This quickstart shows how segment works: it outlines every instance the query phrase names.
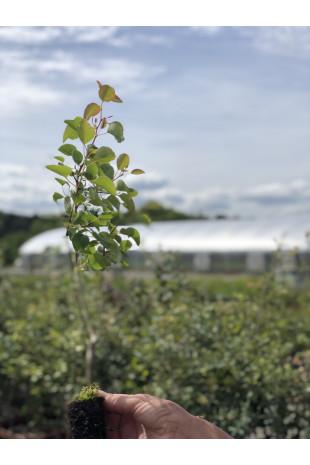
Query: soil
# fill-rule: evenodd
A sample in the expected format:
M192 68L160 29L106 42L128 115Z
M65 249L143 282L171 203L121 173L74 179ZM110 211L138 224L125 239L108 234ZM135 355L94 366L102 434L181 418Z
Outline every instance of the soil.
M68 413L70 428L70 439L106 439L107 427L105 420L105 414L103 404L103 397L97 397L97 398L80 401L81 400L76 400L70 403L68 407Z

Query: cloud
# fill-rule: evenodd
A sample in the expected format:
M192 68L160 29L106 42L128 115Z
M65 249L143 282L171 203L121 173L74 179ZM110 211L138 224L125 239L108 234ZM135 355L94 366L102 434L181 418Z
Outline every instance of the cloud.
M140 31L140 28L134 27L102 26L58 26L36 27L30 26L26 27L18 26L2 26L0 29L0 42L20 44L21 45L34 45L54 43L62 44L75 43L92 44L97 42L117 48L128 48L134 46L135 43L143 42L152 45L169 45L171 42L171 38L156 29L150 28L147 34Z
M0 64L2 71L0 78L0 100L7 113L12 113L26 107L37 108L45 104L56 105L64 99L70 98L70 94L66 96L65 91L59 91L57 78L63 79L67 78L70 82L70 87L87 82L94 82L94 76L104 76L107 82L113 82L114 86L118 88L118 92L132 93L141 91L146 85L149 80L164 73L165 68L157 66L151 66L125 58L107 58L100 60L90 57L84 57L58 49L45 53L37 49L21 50L0 50ZM63 82L64 90L68 84Z
M234 34L246 40L248 44L263 53L275 55L295 56L306 57L310 55L310 26L261 26L257 27L249 26L234 26L230 27L220 26L195 26L190 28L191 32L210 38L215 37L228 30L232 38Z
M240 35L248 39L250 39L255 48L256 48L262 52L270 54L297 56L308 56L310 51L310 27L290 26L280 27L279 25L274 27L238 27L237 30Z
M271 183L254 186L249 189L232 186L227 188L210 188L200 191L188 192L168 186L161 186L157 189L147 190L141 186L139 193L144 202L151 200L156 200L160 202L164 205L173 207L189 213L197 213L212 214L219 213L244 215L266 213L275 213L279 212L286 213L303 212L307 211L310 200L310 183L303 180L296 180L289 183Z
M190 29L201 34L202 35L211 37L214 36L218 35L222 30L223 28L223 26L191 26Z
M61 36L62 32L60 27L24 27L18 26L14 27L10 26L2 26L0 29L0 40L6 42L10 42L23 44L34 44L43 43L47 42L52 41Z
M239 200L242 202L250 202L253 204L263 205L265 207L273 207L279 205L286 205L302 203L310 201L310 184L302 180L298 180L288 183L271 183L257 186L239 195Z
M4 26L6 27L0 27L0 41L15 43L23 45L38 44L42 44L52 42L71 42L90 43L98 41L104 41L110 45L121 46L127 45L117 35L120 30L118 27L107 26L105 27L64 26L62 27L58 26L40 27Z
M0 185L1 209L3 211L25 215L31 215L37 213L46 213L50 212L59 213L62 209L52 201L52 196L55 189L54 180L39 167L29 167L25 165L18 165L6 163L7 164L0 164Z
M133 175L129 174L128 176L124 177L124 181L130 186L138 190L149 191L157 190L167 186L168 184L168 180L164 178L159 174L153 173L146 173L142 175Z

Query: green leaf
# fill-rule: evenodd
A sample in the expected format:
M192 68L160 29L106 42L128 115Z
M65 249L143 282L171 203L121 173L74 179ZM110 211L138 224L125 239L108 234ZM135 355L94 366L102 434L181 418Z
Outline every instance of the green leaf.
M82 153L75 149L72 152L72 157L75 163L79 165L83 160L83 156Z
M86 199L86 198L83 194L79 193L75 194L77 193L72 193L71 196L74 202L74 204L78 204L83 203Z
M93 232L93 236L108 250L110 251L109 258L115 263L116 263L120 262L121 258L121 253L120 246L110 237L108 233L104 232L97 233Z
M85 120L89 120L90 117L97 115L100 111L100 107L98 104L94 103L89 103L85 109L84 114L84 118Z
M64 154L71 157L73 150L76 150L76 147L74 145L70 144L65 144L58 148L58 152L59 151Z
M96 189L97 188L91 187L89 189L89 198L92 204L96 206L100 206L101 204L101 200Z
M119 191L128 192L129 190L128 186L126 185L124 181L120 179L120 180L117 181L116 188Z
M142 170L140 169L135 169L131 171L131 174L137 175L146 173Z
M129 265L125 260L121 260L121 264L126 268L130 267L129 266Z
M80 139L83 144L85 144L89 142L90 140L94 138L95 134L95 129L84 119L82 119L79 124L77 128L77 132Z
M68 126L76 131L82 119L81 117L77 117L73 120L66 120L63 122L67 123Z
M56 203L57 201L58 200L64 198L62 197L64 196L58 193L56 191L53 195L53 199Z
M63 158L65 157L59 156L55 156L54 158L58 160L63 163L65 159Z
M84 213L84 211L82 210L77 213L78 214L73 214L72 217L72 222L73 224L77 224L81 225L83 224L82 217ZM75 215L77 216L74 216Z
M68 176L72 173L72 168L69 167L65 165L47 165L46 168L66 178Z
M114 243L114 244L111 248L111 253L109 256L114 263L118 263L121 261L122 257L120 247L119 248L118 244Z
M68 182L65 181L59 178L55 178L56 181L63 186L63 185L67 184L68 186Z
M112 213L113 209L113 205L110 202L110 201L106 199L102 199L101 201L101 205L104 207L107 207L109 211L111 211Z
M118 263L121 259L121 253L120 246L110 237L108 233L104 232L100 232L102 233L93 233L93 235L106 249L110 251L109 258L111 258L114 263Z
M116 195L116 189L114 184L112 180L106 176L104 175L102 175L97 178L93 180L93 183L106 190L109 194Z
M128 251L132 246L132 242L128 240L123 240L121 243L121 251L124 252Z
M64 204L65 210L68 216L70 216L71 212L71 200L69 196L66 196L64 200Z
M83 221L87 224L91 222L97 222L98 220L98 218L94 215L90 213L84 213L82 217Z
M89 165L86 170L84 174L84 175L88 180L92 180L97 176L98 172L98 166L94 163L90 165Z
M105 248L109 249L110 246L113 241L110 237L109 234L103 231L99 233L97 233L93 232L93 237L99 241Z
M113 180L114 176L114 170L112 166L108 164L103 164L99 166L101 167L100 168L103 173L104 174L112 180Z
M108 200L118 211L120 207L120 203L118 199L118 198L113 195L109 195L111 196L108 196L106 200Z
M64 143L67 139L71 139L73 140L78 138L78 134L77 134L76 130L73 129L67 125L67 126L64 132L63 137L63 141Z
M130 160L129 156L126 154L124 153L120 155L119 156L117 159L117 168L120 170L126 169L128 167Z
M80 233L82 232L77 232L71 239L75 251L80 251L85 249L89 242L89 238L87 235Z
M134 197L138 195L138 191L132 188L129 188L128 192L130 197Z
M123 133L124 131L122 124L119 122L115 121L115 122L110 123L107 132L113 135L117 141L119 143L123 141L124 141Z
M127 194L123 193L124 194L120 194L120 197L123 201L123 205L130 211L136 210L135 209L135 205L131 197Z
M97 149L98 148L94 145L96 144L90 144L87 146L87 150L86 153L87 157L88 157L96 153Z
M64 132L63 138L63 142L64 142L68 139L77 139L78 137L77 131L77 127L82 118L81 117L77 117L73 120L65 120L65 123L67 123L67 126Z
M118 213L114 211L109 212L100 214L98 218L100 221L103 220L110 220L114 218L114 217L118 215Z
M120 231L120 234L123 234L129 236L127 237L132 237L134 241L135 241L137 245L140 245L140 235L138 231L134 228L130 227L126 228L122 228Z
M107 163L115 159L115 154L112 149L108 147L103 146L99 148L98 149L95 156L96 161L97 160L99 160L103 163Z
M94 252L94 253L88 256L88 261L91 267L95 270L100 270L105 268L111 265L111 263L109 259L101 254L97 252Z
M99 90L99 96L101 100L107 102L112 101L115 97L115 89L112 87L108 85L102 85Z

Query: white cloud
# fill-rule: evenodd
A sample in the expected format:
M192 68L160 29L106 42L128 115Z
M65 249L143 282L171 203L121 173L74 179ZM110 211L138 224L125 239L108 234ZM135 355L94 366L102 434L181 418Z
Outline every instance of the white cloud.
M303 56L309 56L310 50L310 26L234 26L230 27L220 26L195 26L190 28L190 30L203 36L214 37L225 31L229 30L230 33L234 33L246 39L249 44L260 51L264 53L276 55Z
M8 212L27 215L30 214L52 212L60 212L61 208L54 203L52 199L53 192L55 191L55 182L49 174L44 172L48 170L38 167L31 167L24 165L15 165L7 163L5 164L0 164L0 196L2 200L1 210Z
M0 65L3 71L0 77L0 101L8 114L26 106L32 106L36 107L46 104L55 105L65 97L65 92L55 88L55 78L69 78L75 85L80 82L94 82L94 76L104 76L106 82L112 82L114 86L118 88L118 92L137 92L145 87L146 83L151 79L165 72L163 67L152 67L145 64L124 58L108 58L100 60L86 57L81 57L72 53L56 49L45 56L37 50L0 50Z
M236 28L237 32L244 37L251 40L253 46L262 52L277 55L302 56L309 56L310 50L310 27L290 26L276 26L272 27L240 27Z
M157 190L163 187L166 187L169 181L161 175L153 172L154 173L145 173L141 175L134 175L130 174L124 177L124 181L130 186L138 190L141 189L150 191Z
M210 36L210 37L215 36L219 33L220 33L223 28L223 26L191 26L191 29L196 32L200 33L201 35Z
M97 42L117 48L127 48L132 46L139 41L153 45L171 44L171 39L164 34L165 27L162 29L163 33L154 32L151 27L148 34L141 33L139 28L133 27L99 26L60 26L36 27L30 26L26 27L18 26L2 26L0 29L0 41L24 45L36 44L35 45L54 42L65 43L82 43L89 44Z
M62 32L61 27L24 27L18 26L14 27L10 26L2 26L0 29L0 40L7 42L11 42L23 44L37 44L52 41L61 36Z
M16 27L7 26L3 27L0 27L0 41L16 43L24 45L27 44L41 44L51 42L58 40L62 42L68 42L72 41L89 43L99 41L105 41L110 45L120 46L121 45L125 45L117 35L120 28L108 26L104 27L65 26L34 27L31 26L27 27L18 26Z
M310 183L303 180L295 180L289 183L272 183L254 186L250 189L233 186L225 188L209 188L199 191L189 192L168 186L160 186L158 189L146 190L141 186L139 192L144 202L150 200L156 200L166 206L170 206L189 213L199 213L210 214L223 213L231 215L235 214L246 215L252 215L284 213L295 213L307 211L310 200Z
M153 66L154 67L127 59L115 59L111 58L109 59L104 59L96 63L89 63L89 66L80 67L80 72L78 76L79 79L84 80L93 81L95 76L104 76L106 82L112 82L114 87L117 87L118 92L137 92L145 87L147 82L151 79L164 73L165 69L163 67Z

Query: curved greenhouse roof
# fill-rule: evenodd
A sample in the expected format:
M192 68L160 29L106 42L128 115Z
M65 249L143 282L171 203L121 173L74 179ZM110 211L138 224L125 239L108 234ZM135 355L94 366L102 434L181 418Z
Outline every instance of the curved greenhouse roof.
M267 220L218 220L214 221L208 220L187 220L155 222L149 225L137 225L141 238L141 244L138 248L134 243L131 250L139 250L147 252L166 251L193 252L220 252L224 253L243 252L272 252L280 245L285 249L291 249L297 247L301 251L306 251L309 247L305 236L310 227L309 217L295 217L276 218ZM65 235L65 228L59 228L39 234L26 242L19 249L20 255L44 253L47 249L57 249L61 254L73 250L69 240Z

